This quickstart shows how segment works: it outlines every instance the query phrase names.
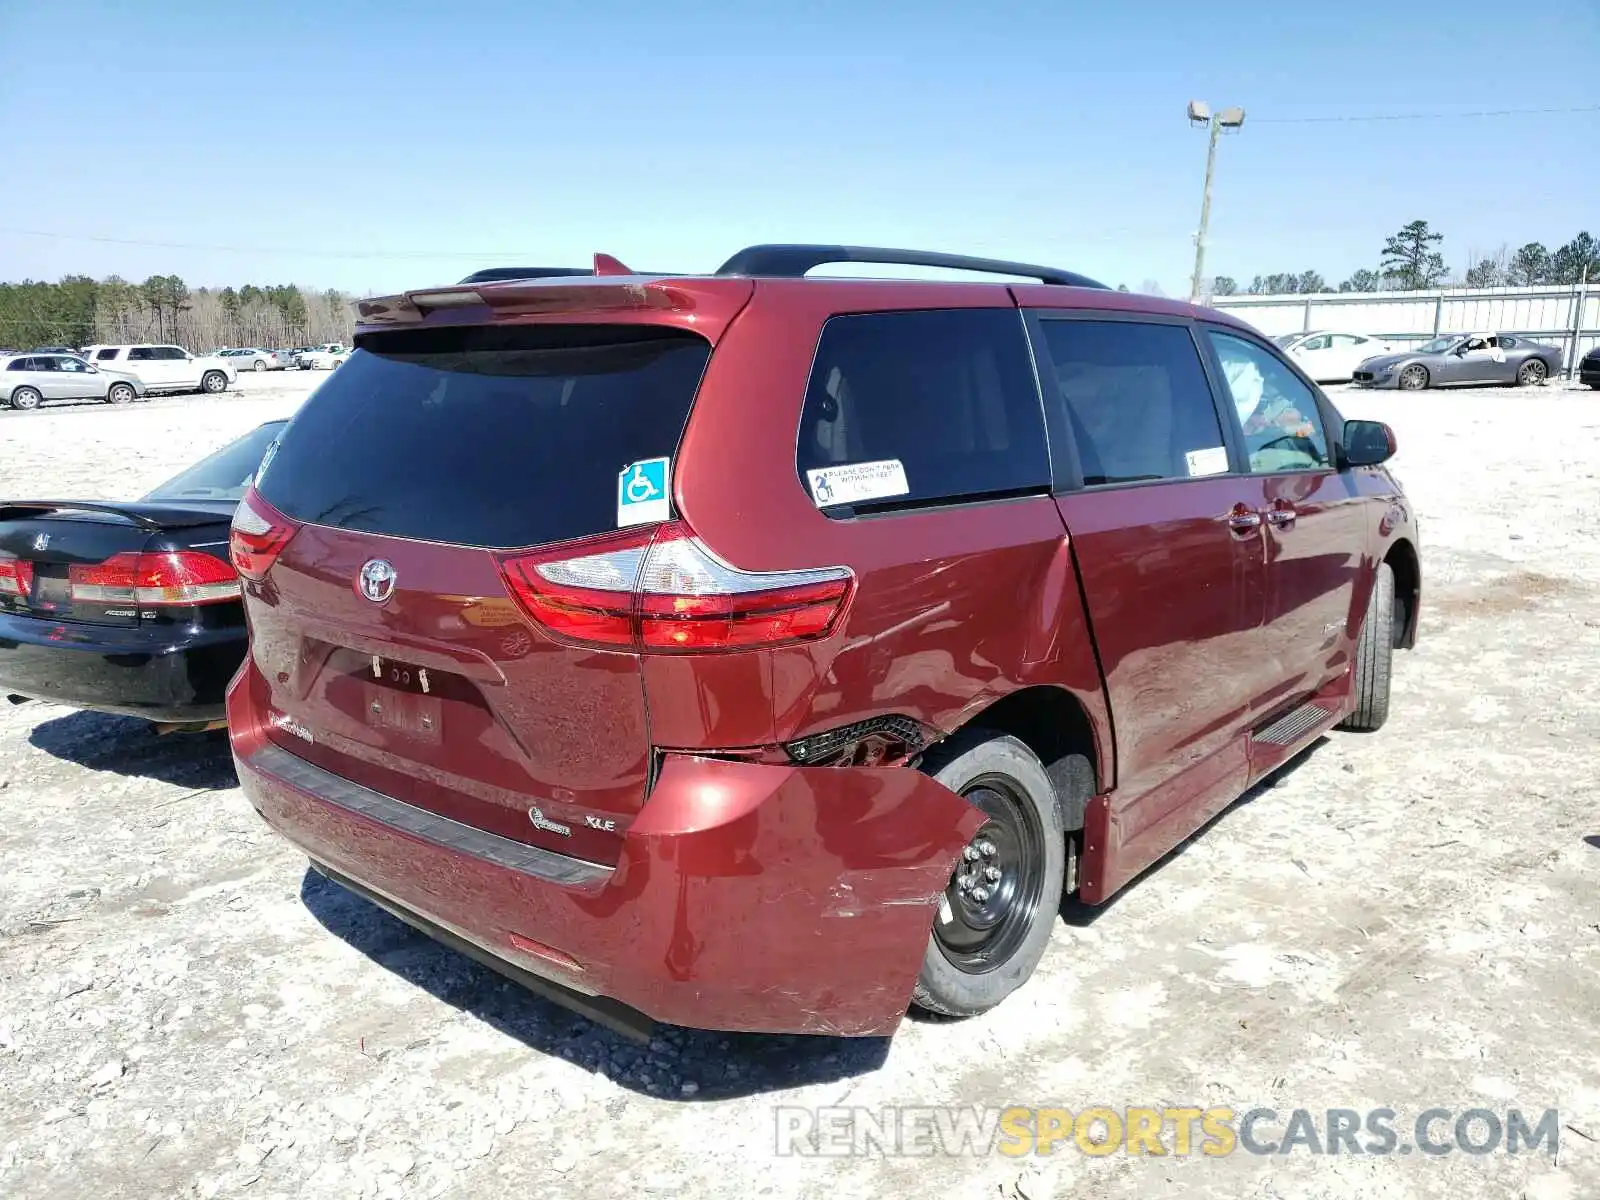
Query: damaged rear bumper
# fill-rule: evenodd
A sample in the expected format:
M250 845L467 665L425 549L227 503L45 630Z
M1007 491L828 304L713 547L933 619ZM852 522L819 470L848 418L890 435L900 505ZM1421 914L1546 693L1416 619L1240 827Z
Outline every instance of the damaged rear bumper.
M924 774L905 768L798 768L679 755L666 755L649 799L629 830L615 866L586 863L461 826L332 776L269 740L247 697L236 693L230 714L238 772L246 796L267 821L306 852L319 870L412 923L553 999L625 1033L646 1037L651 1022L728 1031L868 1036L892 1034L906 1010L930 934L935 908L961 849L982 823L981 813Z

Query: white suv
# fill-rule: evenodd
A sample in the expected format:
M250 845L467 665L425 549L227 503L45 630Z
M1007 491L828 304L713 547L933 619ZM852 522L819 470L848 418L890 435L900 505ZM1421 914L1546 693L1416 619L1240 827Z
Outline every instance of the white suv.
M97 366L125 372L140 379L150 393L201 390L210 393L221 393L237 380L237 367L227 359L213 356L196 356L178 346L140 344L136 345L101 345L88 347L83 355Z

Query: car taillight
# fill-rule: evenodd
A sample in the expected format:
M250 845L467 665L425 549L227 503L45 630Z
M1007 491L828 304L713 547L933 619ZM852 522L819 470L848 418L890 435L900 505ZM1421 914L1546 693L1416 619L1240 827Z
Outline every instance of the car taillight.
M134 604L142 608L206 605L239 597L240 583L229 563L195 551L143 553L122 552L99 564L75 564L68 568L69 590L73 603Z
M232 520L229 543L230 558L239 575L253 581L261 581L298 529L298 525L269 505L251 487L241 501Z
M31 590L33 571L33 564L16 558L4 552L0 552L0 595L27 597Z
M855 580L846 567L767 573L741 571L718 561L681 521L652 528L605 535L534 554L500 556L501 569L511 594L531 619L557 639L571 644L636 649L651 653L700 653L772 647L823 637L834 631Z

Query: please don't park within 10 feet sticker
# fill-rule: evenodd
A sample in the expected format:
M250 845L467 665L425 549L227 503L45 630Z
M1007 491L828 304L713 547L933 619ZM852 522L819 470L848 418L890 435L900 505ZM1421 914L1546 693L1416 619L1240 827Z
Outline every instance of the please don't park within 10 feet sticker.
M906 495L910 491L902 461L891 459L812 469L807 471L807 480L815 503L819 508Z

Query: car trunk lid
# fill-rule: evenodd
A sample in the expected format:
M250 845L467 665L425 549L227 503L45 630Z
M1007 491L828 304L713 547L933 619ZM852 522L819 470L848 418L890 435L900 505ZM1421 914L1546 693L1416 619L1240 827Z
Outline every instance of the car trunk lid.
M233 506L222 504L126 503L43 500L0 502L0 612L49 620L131 628L157 619L173 607L234 597L239 589L223 552L223 535ZM179 547L170 534L202 526L218 527L213 554Z

